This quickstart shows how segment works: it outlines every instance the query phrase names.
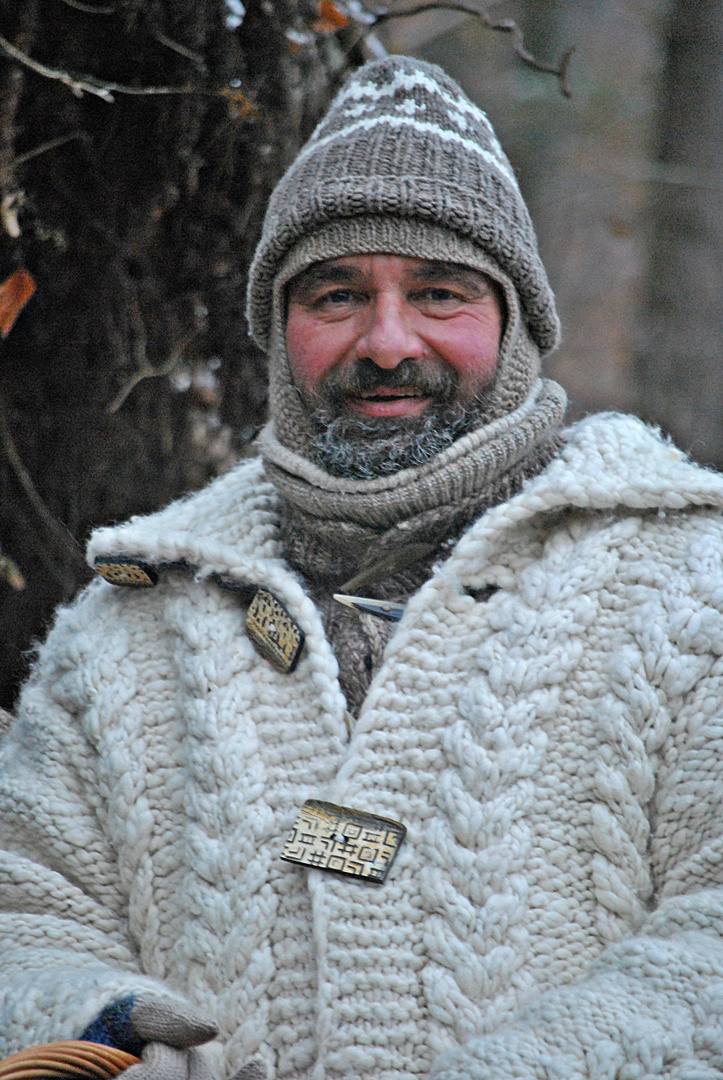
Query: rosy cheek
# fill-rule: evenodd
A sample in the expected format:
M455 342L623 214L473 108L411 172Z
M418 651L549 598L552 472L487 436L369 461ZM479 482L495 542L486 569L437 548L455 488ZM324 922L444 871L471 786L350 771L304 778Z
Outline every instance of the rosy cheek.
M496 325L484 326L475 323L471 326L458 326L448 325L432 344L437 354L459 373L461 383L475 388L489 381L496 370L499 347L499 329Z
M289 312L286 335L287 353L292 375L296 383L304 389L312 389L334 364L334 343L314 319L302 312L294 312L293 307Z
M496 347L493 351L478 352L471 352L467 355L460 356L454 365L464 383L486 383L494 374L497 366L498 352Z

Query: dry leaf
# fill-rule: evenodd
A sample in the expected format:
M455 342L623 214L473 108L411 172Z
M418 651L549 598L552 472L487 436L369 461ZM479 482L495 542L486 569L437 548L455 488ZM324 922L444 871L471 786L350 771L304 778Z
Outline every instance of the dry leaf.
M324 34L331 34L349 25L350 21L349 17L340 10L333 2L333 0L320 0L317 7L318 17L312 25L312 29L317 33Z
M7 337L17 317L34 293L36 288L33 277L23 268L17 270L0 285L0 334L3 338Z
M221 92L227 100L228 104L229 115L233 117L241 119L252 118L258 118L260 114L258 107L249 97L239 90L224 88Z

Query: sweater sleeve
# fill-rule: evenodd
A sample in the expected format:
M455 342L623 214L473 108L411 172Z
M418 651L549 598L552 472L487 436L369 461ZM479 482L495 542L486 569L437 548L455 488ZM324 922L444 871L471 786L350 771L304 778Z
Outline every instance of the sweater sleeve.
M0 949L4 972L0 987L0 1058L28 1046L57 1039L77 1038L111 1000L156 993L176 997L163 982L144 974L136 945L129 931L128 891L123 884L114 845L106 830L108 793L99 766L99 719L118 638L93 616L98 591L92 587L76 605L60 613L22 697L16 722L0 747Z
M719 933L723 908L720 895L712 891L673 906L663 905L644 932L608 949L576 985L543 994L491 1035L471 1039L462 1047L439 1057L431 1074L434 1080L592 1080L618 1080L658 1076L674 1080L702 1080L723 1074L723 949Z
M432 1080L578 1080L629 1080L656 1076L672 1080L705 1080L723 1075L723 669L723 593L719 578L701 575L671 617L667 631L641 611L638 622L648 674L648 691L663 703L656 722L643 734L657 779L655 795L648 809L651 827L649 858L655 891L649 915L635 931L607 948L576 984L547 991L531 1001L498 1030L441 1055L431 1073ZM680 693L688 669L705 672ZM629 693L638 693L631 673Z

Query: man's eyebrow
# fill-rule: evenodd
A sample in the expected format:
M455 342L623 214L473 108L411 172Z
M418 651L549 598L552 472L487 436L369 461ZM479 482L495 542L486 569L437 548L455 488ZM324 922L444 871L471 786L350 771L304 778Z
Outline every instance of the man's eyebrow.
M495 284L492 279L482 272L454 263L449 263L442 261L430 260L412 270L410 276L413 282L418 284L427 283L444 283L458 284L479 294L495 290Z
M303 300L309 298L315 290L326 285L347 285L355 283L361 275L356 268L341 264L329 264L321 263L313 265L292 279L288 286L288 295L295 300Z

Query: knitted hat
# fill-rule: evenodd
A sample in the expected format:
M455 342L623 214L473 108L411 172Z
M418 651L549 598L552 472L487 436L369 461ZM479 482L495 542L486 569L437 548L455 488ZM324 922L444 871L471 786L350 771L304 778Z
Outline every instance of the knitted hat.
M473 267L483 254L514 284L528 332L543 356L558 344L559 326L554 300L538 251L533 227L510 165L485 114L466 97L458 85L438 67L407 57L393 56L365 65L349 80L272 195L249 278L248 316L253 336L261 347L268 350L271 334L274 284L281 266L300 242L304 245L303 259L294 259L296 273L314 261L365 251L410 254L461 261L440 242L440 230L449 234L450 248L477 249L477 261L463 260ZM437 233L434 256L418 249L406 250L425 230L430 225Z

